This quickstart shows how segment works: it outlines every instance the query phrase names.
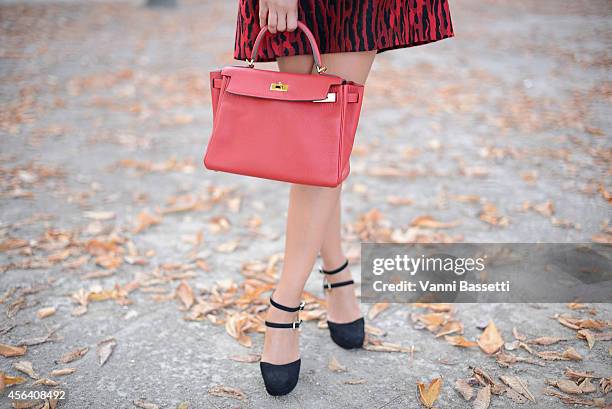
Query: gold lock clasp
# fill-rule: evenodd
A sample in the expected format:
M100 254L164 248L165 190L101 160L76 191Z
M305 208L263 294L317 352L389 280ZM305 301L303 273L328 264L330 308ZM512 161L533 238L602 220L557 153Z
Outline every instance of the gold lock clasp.
M270 88L271 91L274 91L287 92L288 88L288 84L285 84L279 81L280 82L275 83L271 83Z

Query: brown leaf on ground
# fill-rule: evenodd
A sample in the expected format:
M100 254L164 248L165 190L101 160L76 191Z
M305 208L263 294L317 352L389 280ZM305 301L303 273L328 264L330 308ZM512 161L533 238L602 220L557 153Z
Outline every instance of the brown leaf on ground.
M4 387L24 383L27 381L26 378L18 376L13 376L3 373L5 372L0 371L0 393L3 388L1 387Z
M107 361L116 347L117 343L114 337L111 337L101 341L97 345L97 349L96 349L98 360L99 366L104 365Z
M436 337L446 336L453 333L463 333L464 328L462 323L458 321L450 321L443 325L443 327L436 333L435 337L438 338Z
M496 226L505 227L509 224L508 218L499 214L497 208L491 202L487 202L483 204L483 205L479 215L480 220L492 225Z
M582 329L577 332L579 338L584 339L585 339L590 350L592 349L595 343L595 338L592 332L586 329Z
M556 316L559 323L567 327L575 330L586 329L590 329L600 331L609 327L611 325L607 322L602 320L597 320L590 318L576 318L563 314Z
M583 393L583 392L579 385L574 382L570 380L561 379L559 380L545 380L546 384L556 387L563 392L571 394L579 394Z
M33 379L37 379L40 377L34 370L31 362L29 361L18 361L20 362L15 362L12 364L13 368L21 372L26 374L32 378Z
M500 376L500 378L504 384L505 384L513 390L527 399L535 403L535 398L529 390L527 386L526 382L517 376Z
M53 387L58 386L60 383L54 380L52 380L48 378L41 378L32 383L32 385L43 385Z
M435 378L430 382L428 386L421 382L417 382L417 389L419 394L419 398L422 404L427 408L433 408L433 404L438 398L440 393L442 382L442 378Z
M464 399L469 401L472 398L473 394L473 389L471 385L470 384L468 379L458 379L455 383L455 389L461 394Z
M549 387L550 388L545 388L542 392L546 395L556 397L560 399L564 403L570 405L580 405L598 407L605 407L605 400L602 398L597 398L592 400L580 398L573 396L564 394L556 390Z
M420 314L411 314L411 317L414 322L417 322L425 326L430 332L434 332L441 326L442 326L451 319L451 315L447 313L436 313Z
M364 379L348 379L350 380L346 380L342 383L349 385L354 385L365 384L367 381Z
M14 346L0 343L0 355L1 355L6 358L11 357L19 356L23 356L26 352L28 347L24 346Z
M161 223L162 219L161 215L153 214L146 210L144 210L138 214L137 219L137 225L133 228L133 233L137 234L143 231L151 226Z
M480 337L478 341L478 344L485 353L490 355L496 352L504 345L504 341L501 335L492 320L490 320L489 323Z
M537 356L543 359L548 360L570 360L579 361L583 359L583 358L572 346L564 351L560 352L561 351L546 351L536 352Z
M383 341L379 340L366 339L367 343L364 343L363 348L366 350L376 352L395 352L412 353L416 350L414 346L408 347L404 347L398 344Z
M230 359L237 362L246 363L252 363L259 362L261 359L261 355L257 354L250 354L246 355L234 355L229 357L229 360Z
M410 226L431 229L443 229L456 227L458 225L462 223L457 220L450 222L441 222L437 220L430 215L422 215L418 216L411 221Z
M602 378L600 381L599 385L601 390L603 394L607 394L612 391L612 377L608 377L610 378Z
M585 378L579 384L580 390L584 393L591 393L596 392L597 389L596 386L591 383L591 379L589 378Z
M235 339L242 345L250 348L252 345L252 340L249 336L245 334L245 330L249 324L249 319L248 314L244 313L234 313L228 317L225 326L226 331L229 335Z
M368 312L368 316L367 316L370 321L375 319L379 314L386 310L391 306L388 302L380 302L371 306Z
M186 310L189 310L194 303L195 299L194 293L190 285L183 279L176 290L176 294L179 299L182 303Z
M45 307L47 308L42 308L38 310L36 314L39 319L42 319L50 316L55 314L56 312L56 308L54 307Z
M491 395L491 387L492 386L488 385L483 388L479 390L477 395L474 401L473 406L474 409L488 409L490 405Z
M386 198L387 203L388 203L395 206L408 205L412 205L415 201L409 198L392 195L388 195Z
M545 337L540 337L535 339L526 341L527 344L541 345L544 346L556 344L556 343L570 340L567 338L563 338L553 337L543 336Z
M239 240L230 240L230 241L222 243L215 247L215 251L222 253L230 253L234 252L237 248L239 244Z
M82 348L78 348L69 352L65 353L59 360L59 362L64 363L64 364L69 363L81 358L82 357L88 352L89 348L88 347L84 347Z
M50 374L52 376L63 376L73 374L76 370L76 368L64 368L60 369L52 370Z
M332 371L337 373L342 372L346 372L347 368L339 363L337 359L333 356L332 357L328 364L328 369Z
M512 364L521 362L540 366L544 366L544 363L531 358L522 357L506 352L500 352L495 356L499 365L504 367L508 367Z
M484 386L491 385L491 393L496 395L500 395L504 393L506 388L502 385L495 382L491 376L483 369L478 367L471 367L473 375L480 385Z
M470 341L466 339L461 335L451 336L448 335L443 338L448 342L448 343L454 346L469 348L470 347L474 347L478 346L478 342Z
M134 406L135 406L142 409L159 409L159 406L153 403L146 401L142 399L138 399L133 401Z
M382 329L366 323L365 328L365 332L370 335L378 337L384 336L386 333L386 331Z
M246 400L247 396L244 392L237 388L234 388L220 385L211 388L207 391L211 395L221 397L227 397L236 399L242 401Z
M20 239L16 238L8 238L1 242L0 243L0 252L4 252L9 250L13 250L24 247L27 247L28 245L29 244L27 240Z
M525 341L527 338L524 334L520 333L516 327L513 327L512 333L516 340L523 341Z

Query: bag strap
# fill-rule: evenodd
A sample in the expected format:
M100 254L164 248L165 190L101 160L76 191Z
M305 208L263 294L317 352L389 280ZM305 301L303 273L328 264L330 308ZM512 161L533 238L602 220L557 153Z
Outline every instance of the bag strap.
M311 46L316 67L318 73L320 74L326 71L328 69L322 65L320 52L316 41L312 33L306 25L299 21L298 20L297 26L307 37ZM247 64L251 68L253 68L257 56L257 52L260 44L267 31L268 31L267 26L262 27L255 40L251 55L251 59L246 59Z

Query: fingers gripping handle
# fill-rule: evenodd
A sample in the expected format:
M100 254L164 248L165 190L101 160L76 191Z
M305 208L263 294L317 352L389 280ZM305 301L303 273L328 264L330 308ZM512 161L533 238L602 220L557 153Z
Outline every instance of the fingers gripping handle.
M312 33L306 25L299 21L297 23L297 27L304 32L308 39L311 46L316 67L318 73L326 72L326 67L323 66L321 62L321 57L319 49L315 39ZM251 55L251 59L246 59L247 64L248 62L249 67L253 68L257 56L257 52L260 44L267 31L268 31L267 26L262 27L255 40Z

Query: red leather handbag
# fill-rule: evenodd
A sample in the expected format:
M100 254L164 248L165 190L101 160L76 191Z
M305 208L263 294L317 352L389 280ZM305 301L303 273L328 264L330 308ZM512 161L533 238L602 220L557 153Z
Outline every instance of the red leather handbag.
M363 86L334 75L326 74L316 42L310 30L299 21L297 26L306 34L312 49L318 74L300 74L254 69L254 63L259 45L267 31L266 27L262 28L257 37L247 66L232 66L210 72L213 118L213 128L204 159L204 167L213 170L301 184L332 187L339 185L350 173L349 157L352 149L363 97Z

